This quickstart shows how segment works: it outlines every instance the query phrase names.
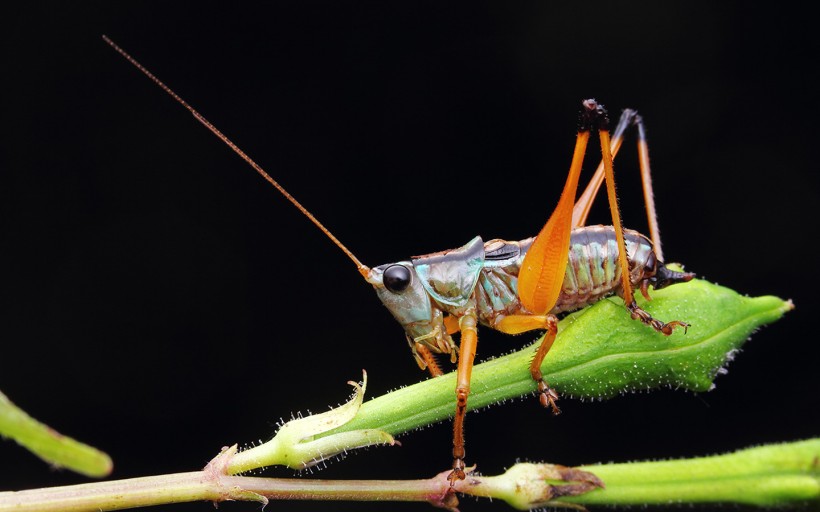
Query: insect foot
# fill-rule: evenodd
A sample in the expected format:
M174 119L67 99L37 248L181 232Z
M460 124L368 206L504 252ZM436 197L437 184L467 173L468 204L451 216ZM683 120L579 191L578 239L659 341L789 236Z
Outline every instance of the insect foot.
M355 388L355 394L350 400L341 406L326 412L292 420L284 424L270 441L234 455L226 469L226 474L235 474L273 465L282 465L295 469L305 469L347 451L368 446L388 444L393 445L397 443L391 435L383 431L372 429L358 430L329 434L333 430L351 421L357 414L362 404L367 382L367 374L363 371L363 383L348 382Z
M556 391L551 388L543 379L539 379L537 387L539 395L539 401L542 406L548 409L551 409L553 415L558 415L562 412L555 402L560 398Z
M463 449L460 457L456 455L454 449L454 456L453 469L449 474L447 478L449 480L451 488L454 488L457 481L466 479L464 458Z
M675 327L682 327L686 333L690 324L680 321L673 321L666 323L654 318L647 312L641 308L634 301L626 306L630 313L632 319L640 320L644 324L649 326L667 336L671 335Z

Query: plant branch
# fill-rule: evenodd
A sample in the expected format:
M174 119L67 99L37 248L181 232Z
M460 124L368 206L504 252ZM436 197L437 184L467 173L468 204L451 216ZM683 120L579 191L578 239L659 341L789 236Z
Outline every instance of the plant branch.
M518 463L502 475L492 476L469 475L467 479L456 483L457 493L502 500L521 510L546 506L650 504L735 503L769 507L820 503L820 438L805 441L762 446L724 455L667 461L599 465L573 469L547 464ZM340 480L288 479L230 476L223 473L234 449L228 449L218 456L203 471L17 492L0 492L0 511L76 512L117 510L163 504L197 501L256 501L264 504L271 500L419 501L456 511L457 499L449 490L447 471L428 479L412 480ZM606 489L599 488L596 480L583 470L594 471L606 484Z
M343 451L374 444L393 443L393 436L452 416L454 377L453 373L413 385L363 403L366 379L348 403L329 412L295 420L284 425L271 441L237 454L235 446L222 452L203 471L60 488L0 493L0 510L111 510L185 501L299 499L414 500L454 508L445 473L423 481L344 481L272 479L231 476L273 464L302 469ZM605 300L561 320L559 335L542 368L547 379L564 397L604 398L632 390L672 386L701 392L711 389L715 376L755 329L777 320L792 307L791 303L771 296L750 298L708 282L697 280L656 292L653 301L642 306L656 318L684 320L692 324L687 335L678 331L668 338L630 319L619 299ZM529 508L561 498L560 504L571 504L602 503L652 503L712 499L747 503L751 494L743 489L750 484L777 490L751 502L759 504L789 502L799 499L816 499L818 440L794 449L787 465L784 445L772 450L773 458L743 459L734 466L707 458L669 463L614 464L575 469L543 464L515 466L502 476L486 477L473 476L455 485L458 492L502 499L519 508ZM473 409L533 392L534 386L528 369L534 348L528 348L475 366L469 408ZM753 466L749 461L758 459L765 471L742 472ZM595 490L599 482L590 470L607 483L607 490ZM725 494L707 490L725 484Z
M0 391L0 437L9 437L45 461L56 467L63 467L84 475L97 478L109 475L113 466L111 458L104 452L62 434L33 418L9 400L4 394Z

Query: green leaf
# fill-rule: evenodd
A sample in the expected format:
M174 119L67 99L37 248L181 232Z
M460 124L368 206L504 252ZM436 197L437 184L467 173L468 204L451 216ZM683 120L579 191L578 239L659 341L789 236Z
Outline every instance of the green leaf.
M108 455L94 448L63 435L31 417L10 401L4 394L0 392L0 436L9 437L45 461L57 467L63 467L84 475L92 477L103 477L109 475L112 469L112 461Z
M664 387L682 388L694 391L708 391L720 370L757 328L777 320L794 306L790 302L771 296L752 298L740 295L732 290L701 280L694 280L654 292L652 301L643 303L642 307L656 318L666 321L681 320L692 324L685 334L681 328L670 336L665 336L631 318L619 298L610 298L568 316L559 323L559 336L541 367L546 379L563 397L608 398L620 393ZM454 410L455 373L424 381L366 402L352 421L331 432L377 428L394 435L449 418ZM469 408L473 409L534 392L535 386L530 376L529 366L537 344L517 352L477 365L473 370Z

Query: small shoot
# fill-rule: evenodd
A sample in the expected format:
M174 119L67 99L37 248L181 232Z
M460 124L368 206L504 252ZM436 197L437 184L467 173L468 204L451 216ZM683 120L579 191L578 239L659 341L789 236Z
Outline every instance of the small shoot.
M356 416L362 404L367 383L367 375L364 371L362 385L352 381L348 382L354 387L354 396L343 405L327 412L289 421L282 426L271 440L263 444L235 454L225 466L225 474L236 474L273 465L281 465L298 470L310 467L344 452L375 445L392 445L397 443L390 434L378 429L359 429L323 436L323 434L347 424Z

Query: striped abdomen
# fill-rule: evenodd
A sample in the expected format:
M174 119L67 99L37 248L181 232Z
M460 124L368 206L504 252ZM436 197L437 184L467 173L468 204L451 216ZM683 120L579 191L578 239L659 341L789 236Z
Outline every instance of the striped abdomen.
M620 290L622 270L618 262L618 248L615 232L612 226L590 226L574 230L571 237L568 262L561 293L552 313L557 313L578 309L595 302L604 297ZM655 272L656 261L652 244L646 237L635 231L623 230L631 270L630 281L634 284L640 283L645 276L645 271Z
M569 252L569 257L561 292L556 304L550 312L554 314L579 309L591 304L608 295L619 292L621 288L621 270L618 261L618 250L614 228L610 226L589 226L572 230ZM496 320L505 315L525 313L517 295L517 278L523 258L533 239L516 242L493 240L485 243L486 259L476 287L475 294L479 318L485 325L493 326ZM631 271L631 282L639 288L642 280L651 277L656 271L657 262L650 240L636 231L625 230L624 234Z

